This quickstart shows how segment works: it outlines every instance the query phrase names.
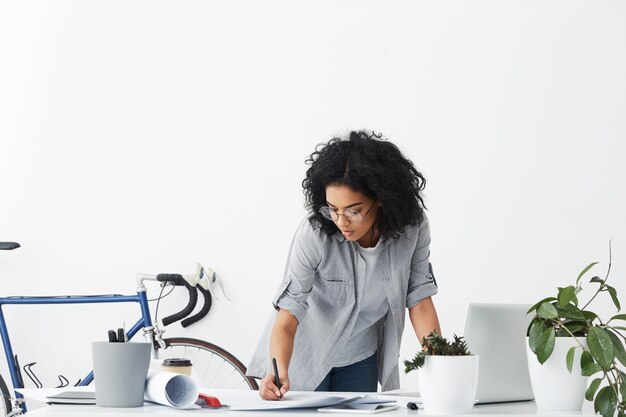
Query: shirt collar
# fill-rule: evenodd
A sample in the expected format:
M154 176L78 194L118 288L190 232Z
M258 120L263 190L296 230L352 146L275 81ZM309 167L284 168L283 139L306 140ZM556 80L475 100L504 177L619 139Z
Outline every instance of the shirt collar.
M346 239L345 237L341 232L337 231L332 235L339 243L342 243L347 240ZM384 237L381 237L381 245L388 245L391 241L393 239L388 239Z

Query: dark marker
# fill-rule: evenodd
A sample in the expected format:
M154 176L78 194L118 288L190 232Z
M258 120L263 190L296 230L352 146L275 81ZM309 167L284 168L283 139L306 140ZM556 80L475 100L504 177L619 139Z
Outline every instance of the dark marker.
M275 384L279 390L282 388L282 385L281 385L278 371L276 359L274 358L272 358L272 362L274 371L275 380ZM279 397L282 398L282 392Z
M419 407L418 406L415 402L408 402L407 404L407 408L411 410L418 410Z

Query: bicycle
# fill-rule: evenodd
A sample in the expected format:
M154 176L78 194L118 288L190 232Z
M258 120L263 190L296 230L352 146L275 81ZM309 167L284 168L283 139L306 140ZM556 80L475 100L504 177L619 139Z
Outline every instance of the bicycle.
M180 337L163 338L155 319L153 323L149 306L145 281L161 282L161 292L157 300L163 297L163 291L166 286L183 286L188 290L189 298L187 305L179 312L166 317L162 321L164 326L180 320L183 327L187 327L201 319L208 313L212 303L211 285L217 282L214 272L206 270L198 265L196 272L190 275L172 274L137 274L136 278L137 286L136 295L111 294L105 295L12 296L0 298L0 336L2 340L13 389L24 388L24 383L17 356L13 352L2 306L7 305L61 304L85 304L134 302L140 304L141 316L137 321L126 333L125 337L130 340L142 329L147 342L151 343L153 359L180 358L190 359L193 365L194 376L202 387L219 388L233 388L259 390L254 378L245 376L246 367L233 355L221 347L200 339ZM0 391L2 395L0 402L0 416L12 416L21 414L27 411L23 396L16 391L14 396L0 374ZM37 387L43 386L27 364L22 368ZM74 386L87 386L94 380L92 370L85 377L77 382ZM21 247L17 242L0 242L0 250L11 250ZM198 299L198 291L204 296L204 303L199 312L191 316ZM61 386L69 386L68 382L59 376L62 381ZM158 312L158 302L155 310Z

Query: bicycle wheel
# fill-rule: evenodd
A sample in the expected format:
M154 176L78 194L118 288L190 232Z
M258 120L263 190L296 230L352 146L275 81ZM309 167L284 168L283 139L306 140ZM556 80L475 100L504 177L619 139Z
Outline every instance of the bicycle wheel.
M0 391L2 396L2 400L0 402L0 416L4 416L8 415L12 408L11 405L11 394L4 380L0 374Z
M192 363L192 375L199 383L202 388L217 388L258 390L258 385L254 379L245 375L246 367L234 356L219 346L202 340L191 338L167 338L162 340L166 343L165 349L159 349L160 359L173 358L183 358L190 359Z

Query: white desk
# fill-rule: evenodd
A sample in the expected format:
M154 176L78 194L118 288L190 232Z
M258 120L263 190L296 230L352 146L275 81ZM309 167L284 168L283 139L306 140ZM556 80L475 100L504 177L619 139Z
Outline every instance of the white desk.
M284 417L305 415L323 417L345 417L351 414L327 414L319 413L314 410L235 411L202 409L196 410L178 410L164 406L147 404L143 407L135 408L106 408L94 406L76 405L55 405L47 406L28 412L28 416L38 417L42 416L97 417L109 415L119 417L135 417L139 415L173 416L207 414L226 416L266 417L272 415L279 415ZM477 405L473 408L472 412L464 415L471 416L483 416L490 417L497 416L532 417L538 416L547 417L593 416L593 405L586 401L582 411L549 411L537 410L534 402L519 402L521 403ZM428 415L423 410L413 411L403 408L379 414L379 416L395 416L399 415L414 416L423 416Z

